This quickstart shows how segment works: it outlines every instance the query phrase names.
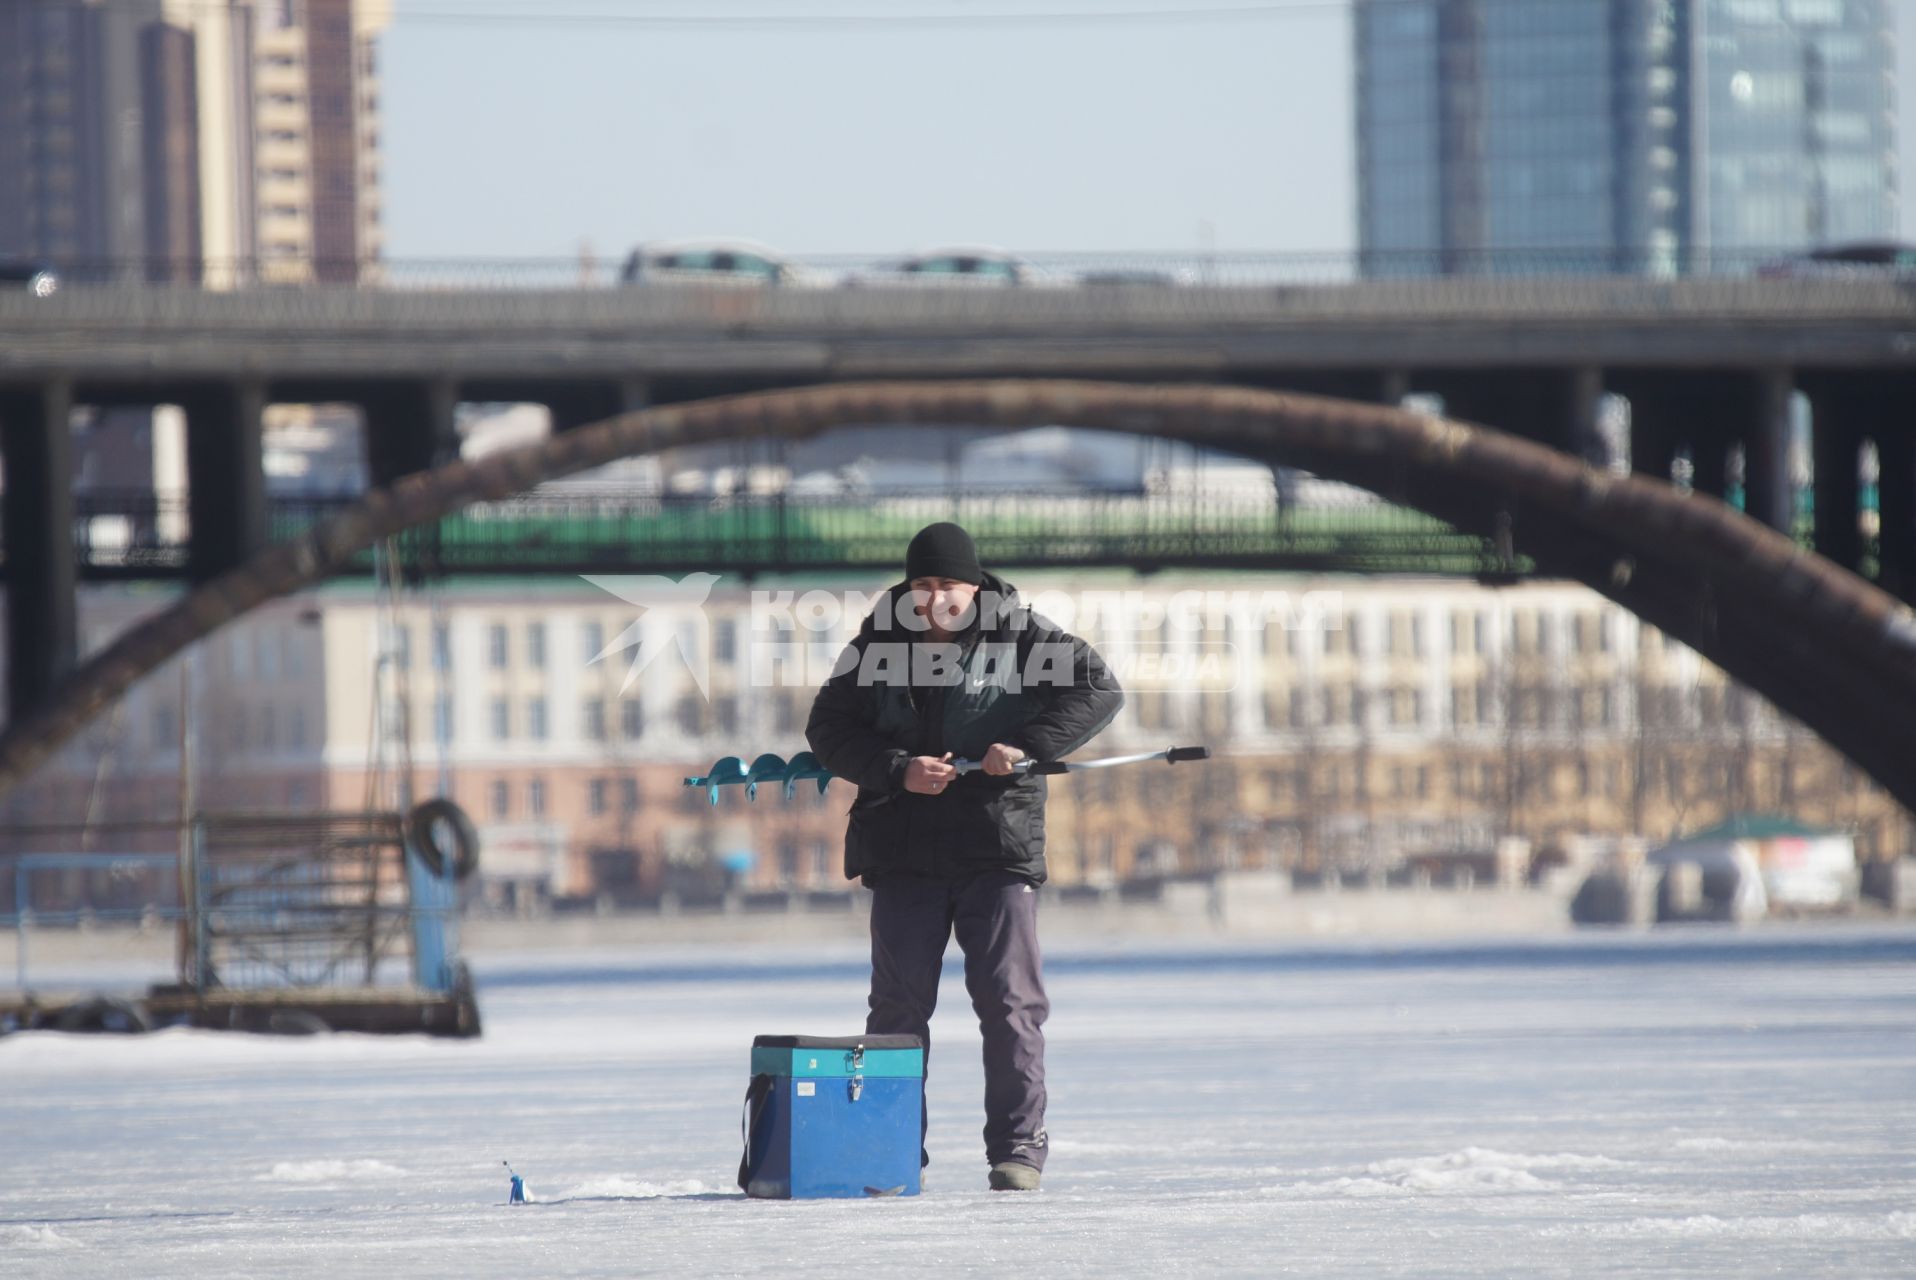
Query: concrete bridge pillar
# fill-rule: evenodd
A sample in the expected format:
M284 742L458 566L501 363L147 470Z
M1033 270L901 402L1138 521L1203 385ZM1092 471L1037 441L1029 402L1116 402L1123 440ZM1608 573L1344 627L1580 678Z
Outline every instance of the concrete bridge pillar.
M4 464L4 513L0 520L6 555L7 688L11 720L45 705L77 662L78 650L71 418L72 390L62 381L29 387L0 388L0 458Z
M458 386L450 379L435 378L361 386L353 394L364 412L369 481L373 488L384 488L401 477L457 459L460 450L454 411L459 398Z
M201 582L235 567L266 546L269 538L262 441L265 389L261 383L250 381L218 384L184 391L177 397L186 415L188 498L190 526L189 569L192 579Z
M1745 513L1786 536L1792 532L1795 514L1794 487L1789 468L1789 448L1794 387L1789 369L1772 368L1737 377L1747 401L1748 414L1743 436L1745 448Z

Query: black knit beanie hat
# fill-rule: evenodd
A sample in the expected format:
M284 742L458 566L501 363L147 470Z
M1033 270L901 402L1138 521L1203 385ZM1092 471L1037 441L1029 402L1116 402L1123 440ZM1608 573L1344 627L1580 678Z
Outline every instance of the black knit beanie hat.
M907 582L924 577L946 577L976 585L982 584L983 573L973 540L967 531L955 523L939 522L925 527L913 537L907 549L905 565Z

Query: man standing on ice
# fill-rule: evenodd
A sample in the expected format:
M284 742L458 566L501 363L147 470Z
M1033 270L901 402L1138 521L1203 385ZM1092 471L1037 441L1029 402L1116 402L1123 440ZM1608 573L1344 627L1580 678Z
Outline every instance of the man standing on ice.
M906 550L906 580L885 593L817 695L807 726L808 743L825 767L859 785L846 836L845 872L871 889L872 974L868 1034L917 1034L927 1046L945 948L954 933L964 954L967 989L982 1030L986 1087L984 1136L992 1190L1035 1190L1046 1158L1043 1024L1048 1013L1036 927L1036 887L1043 883L1045 779L1013 767L1020 760L1053 761L1078 749L1109 724L1123 704L1121 689L1095 650L1025 607L1010 584L982 569L970 534L956 524L938 523L919 531ZM977 760L982 767L961 773L953 761Z

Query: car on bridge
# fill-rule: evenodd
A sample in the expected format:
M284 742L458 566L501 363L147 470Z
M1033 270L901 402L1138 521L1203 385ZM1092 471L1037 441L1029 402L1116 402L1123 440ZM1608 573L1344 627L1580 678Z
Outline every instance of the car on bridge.
M826 284L826 280L759 242L740 239L717 239L645 245L635 248L628 257L620 274L624 284L681 283L754 287Z
M1886 241L1872 241L1829 246L1786 258L1766 262L1758 266L1757 275L1762 278L1851 278L1860 279L1890 276L1907 279L1916 278L1916 246Z
M15 286L24 286L26 292L37 298L47 298L57 292L60 286L59 274L52 268L29 259L13 258L0 258L0 288L10 289Z
M845 283L850 286L929 286L1000 287L1069 284L1072 278L1041 268L999 247L971 245L935 248L848 278Z

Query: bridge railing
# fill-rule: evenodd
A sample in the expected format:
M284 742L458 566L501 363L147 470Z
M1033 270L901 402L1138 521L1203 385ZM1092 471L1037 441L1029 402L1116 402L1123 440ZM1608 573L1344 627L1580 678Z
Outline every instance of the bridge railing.
M926 523L949 518L973 530L988 561L1006 565L1239 565L1324 571L1450 573L1507 572L1487 540L1353 490L1328 500L1320 488L1307 499L1275 486L1163 491L1059 488L909 489L751 492L715 495L564 487L474 505L400 538L405 560L430 572L484 574L723 570L786 571L892 566L904 542ZM75 495L74 546L82 575L96 580L182 577L189 570L191 523L186 494L91 489ZM275 496L269 503L269 537L276 542L295 536L357 501L357 495ZM1805 505L1794 529L1799 544L1813 550L1813 520ZM1876 553L1874 527L1865 536L1865 567ZM354 568L370 571L370 552Z
M987 562L1009 566L1108 566L1229 565L1333 570L1479 573L1495 565L1488 542L1420 514L1373 501L1306 505L1281 500L1273 490L1215 493L1098 492L1062 489L952 490L943 488L871 492L702 494L537 492L471 507L402 538L401 559L429 573L535 573L757 571L893 568L911 534L933 520L956 520L972 531ZM328 513L328 503L278 504L275 525L287 533Z
M785 255L787 288L924 286L988 288L1011 281L1028 286L1254 286L1465 277L1535 277L1745 278L1760 274L1880 274L1895 264L1811 263L1800 244L1724 249L1659 250L1601 247L1502 246L1447 250L1438 248L1301 251L1038 251L1005 254L1014 265L1010 273L969 276L903 272L907 252ZM624 278L625 249L611 256L359 259L92 259L53 263L64 288L205 288L219 291L372 290L590 290L632 287ZM742 278L727 288L752 287L753 281ZM689 271L674 276L675 281L698 278Z

